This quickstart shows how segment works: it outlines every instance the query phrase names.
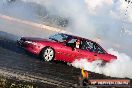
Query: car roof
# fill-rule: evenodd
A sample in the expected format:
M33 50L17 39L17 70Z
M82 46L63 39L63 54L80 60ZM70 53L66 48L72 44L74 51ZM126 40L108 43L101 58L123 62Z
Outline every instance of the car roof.
M63 33L59 33L57 34L61 34L73 37L81 39L90 41L91 42L95 43L102 48L105 52L106 54L107 52L100 46L101 45L96 42L89 39L88 39L81 37L69 34Z
M89 39L84 38L79 36L69 34L63 33L59 33L57 34L61 34L74 37L81 39L90 41L94 43L96 43L96 42Z

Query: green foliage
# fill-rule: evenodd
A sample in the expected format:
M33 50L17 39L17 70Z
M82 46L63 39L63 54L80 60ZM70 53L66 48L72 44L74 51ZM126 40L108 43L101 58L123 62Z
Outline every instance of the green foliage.
M21 83L13 82L10 81L5 78L1 78L0 76L0 88L37 88L33 86L33 85Z

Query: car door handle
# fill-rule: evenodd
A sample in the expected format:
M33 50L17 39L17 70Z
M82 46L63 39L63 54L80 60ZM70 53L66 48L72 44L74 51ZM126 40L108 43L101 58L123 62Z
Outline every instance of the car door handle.
M94 56L97 56L97 54L94 54Z

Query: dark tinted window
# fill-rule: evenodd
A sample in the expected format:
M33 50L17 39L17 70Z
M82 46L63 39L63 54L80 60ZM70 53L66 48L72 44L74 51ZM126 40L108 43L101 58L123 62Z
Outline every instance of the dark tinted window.
M98 52L96 53L104 54L105 53L103 49L95 43L94 42L93 51L94 52Z
M83 43L81 49L91 51L89 52L94 52L98 53L103 54L105 53L103 49L95 43L87 40L83 40Z
M83 40L82 48L81 49L85 50L94 51L92 50L93 48L93 43L89 41Z

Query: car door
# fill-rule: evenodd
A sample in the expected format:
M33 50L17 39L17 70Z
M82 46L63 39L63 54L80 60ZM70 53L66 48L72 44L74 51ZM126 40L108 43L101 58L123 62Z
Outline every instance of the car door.
M74 61L74 57L75 59L78 55L79 51L78 49L73 49L70 47L65 45L63 49L62 48L60 55L61 53L60 58L60 60L62 60L66 62L70 62ZM64 58L61 58L62 57Z
M51 46L54 47L55 51L55 60L60 60L64 61L66 57L67 52L66 54L67 50L69 53L72 49L69 47L65 46L65 42L68 40L69 36L65 34L60 33L62 34L56 34L50 37L49 39L50 39L57 42L53 43L55 44Z
M83 43L81 49L84 51L81 51L85 53L82 53L82 57L86 57L88 60L90 62L100 59L104 58L104 54L105 56L104 52L96 43L89 40L85 40L84 38Z
M67 62L71 62L77 55L78 57L78 49L76 49L74 48L75 44L74 46L76 40L77 40L77 38L75 39L76 38L70 37L70 39L68 38L69 39L65 39L69 41L61 42L59 41L64 41L62 40L66 38L62 38L67 36L62 35L64 36L60 35L57 35L56 39L54 36L54 39L60 42L56 47L55 49L56 53L55 54L56 58L54 59L59 60Z
M107 53L99 44L95 43L94 43L93 47L93 51L91 52L94 52L97 57L96 59L103 60L103 61L107 61L109 55Z
M67 52L71 52L72 50L72 48L67 46L66 45L62 43L63 44L58 45L60 46L56 48L56 52L55 57L56 55L56 60L66 61L67 57L71 55L70 53L68 54Z
M64 51L65 53L65 61L68 62L72 62L77 58L81 57L80 52L80 48L76 48L76 44L75 46L77 40L80 38L78 38L72 37L69 41L67 41L65 45L66 49L65 47L66 50Z

